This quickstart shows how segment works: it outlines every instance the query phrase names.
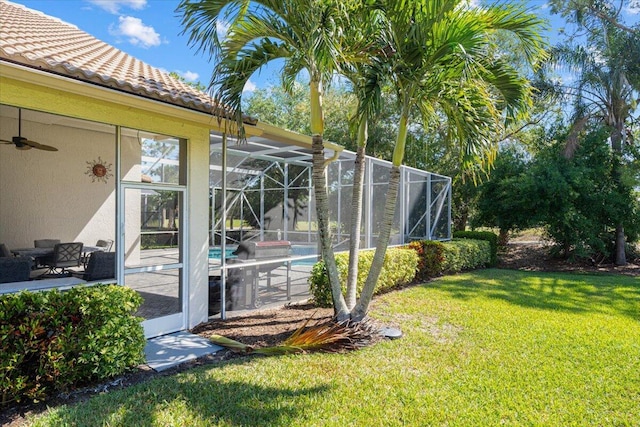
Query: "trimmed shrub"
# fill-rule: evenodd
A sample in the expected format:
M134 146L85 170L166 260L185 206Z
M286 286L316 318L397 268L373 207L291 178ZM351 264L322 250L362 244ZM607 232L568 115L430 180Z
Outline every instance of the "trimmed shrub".
M383 267L373 294L379 294L412 282L415 278L418 261L417 251L410 251L400 248L389 248L386 253ZM320 261L314 265L309 279L310 291L316 304L327 307L332 306L332 299L330 286L324 262ZM360 293L370 269L374 254L373 250L360 251L358 264L357 295ZM336 255L336 261L342 285L342 293L346 293L346 282L348 271L348 253L341 253Z
M487 231L457 231L453 233L453 238L459 238L479 240L485 240L489 242L490 246L490 260L486 266L495 266L497 263L498 237L495 233Z
M132 315L142 302L141 297L132 289L115 285L97 285L90 287L77 287L68 291L24 292L0 296L0 332L2 351L0 355L0 385L2 405L15 401L29 400L38 401L56 392L65 391L92 381L100 380L120 374L144 361L144 348L146 343L140 319Z
M491 258L491 254L490 243L485 240L459 239L454 239L444 244L444 259L442 271L446 273L452 273L484 267L490 264Z
M442 273L444 258L444 243L437 241L422 240L412 242L407 245L407 249L412 249L416 251L418 255L418 261L415 281L423 281L441 274Z

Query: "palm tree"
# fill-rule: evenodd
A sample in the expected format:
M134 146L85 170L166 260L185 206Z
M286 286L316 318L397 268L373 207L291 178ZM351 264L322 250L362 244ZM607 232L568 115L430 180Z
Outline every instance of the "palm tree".
M612 179L621 191L625 191L623 182L623 146L630 141L632 137L628 128L639 98L640 84L640 67L637 62L640 52L640 31L616 25L617 18L614 10L589 3L590 18L577 21L586 31L586 46L566 44L557 46L553 51L553 64L567 67L574 75L576 79L560 87L563 93L572 97L574 101L573 121L572 129L567 140L565 156L571 157L577 146L580 133L590 121L602 123L610 129L609 137L613 158ZM615 248L614 261L616 265L626 265L624 221L622 210L619 218L615 218Z
M351 314L352 319L359 320L365 318L382 267L394 216L400 176L412 108L418 107L425 123L448 122L449 137L461 142L461 159L464 166L484 158L491 162L494 151L493 139L505 122L526 111L530 105L530 87L527 80L514 68L505 61L493 42L495 33L507 32L514 38L526 62L532 66L543 56L544 44L539 34L542 22L534 15L517 6L505 4L483 8L470 8L467 2L458 0L427 0L397 1L390 0L377 2L385 11L391 36L393 53L384 64L397 95L400 114L399 129L394 149L383 219L371 268L359 300Z
M221 103L235 112L237 121L241 123L241 99L243 88L251 75L269 62L279 59L283 59L282 81L285 88L291 88L297 76L305 69L308 74L310 89L311 124L313 160L313 179L321 253L326 265L330 280L336 317L339 321L348 318L348 311L342 294L332 246L329 224L329 208L325 177L325 163L323 137L324 126L322 106L323 89L328 85L336 72L340 72L341 64L351 64L363 60L374 47L378 39L367 37L367 32L355 32L363 27L349 21L351 12L360 7L361 2L298 0L182 0L177 9L182 15L182 24L191 44L208 53L217 62L209 85ZM228 31L225 38L221 39L218 33L218 27L227 25ZM343 44L349 38L350 44Z
M219 99L236 113L236 119L240 119L240 101L243 88L252 74L264 65L276 59L284 59L282 79L285 87L291 86L302 69L309 74L313 160L313 178L322 255L328 271L337 320L362 320L366 315L388 243L397 197L400 169L403 159L411 111L416 105L427 120L448 120L450 137L465 142L461 158L469 164L491 152L493 135L505 119L513 117L529 106L529 87L526 80L500 57L492 42L492 34L501 31L512 32L529 64L541 53L542 44L537 31L541 21L519 8L506 5L482 9L469 9L462 0L379 0L371 2L319 0L315 1L183 0L178 7L183 16L184 31L190 33L190 42L211 55L217 62L210 84ZM381 75L389 78L396 91L400 113L399 130L395 146L384 218L372 267L360 299L353 309L347 305L341 291L329 231L323 138L322 93L334 73L351 74L359 97L360 107L358 118L361 148L366 145L366 125L374 106ZM222 23L230 25L225 40L218 39L217 28Z

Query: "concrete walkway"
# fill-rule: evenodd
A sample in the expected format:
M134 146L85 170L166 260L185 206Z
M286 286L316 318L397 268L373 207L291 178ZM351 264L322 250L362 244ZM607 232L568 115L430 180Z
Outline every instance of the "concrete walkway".
M146 360L149 367L158 372L165 370L186 362L206 355L213 354L224 348L214 344L205 338L183 331L174 333L154 338L148 340L145 349Z

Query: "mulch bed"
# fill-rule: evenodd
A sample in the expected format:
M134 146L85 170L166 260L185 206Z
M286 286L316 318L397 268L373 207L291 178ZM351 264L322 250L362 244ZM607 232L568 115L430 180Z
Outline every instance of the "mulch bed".
M216 334L230 338L255 347L265 347L280 343L311 318L309 325L332 319L333 309L315 307L309 304L299 304L277 309L256 312L246 315L229 318L225 320L216 319L196 327L193 332L206 337ZM117 378L110 382L78 390L74 392L57 396L43 403L18 406L5 409L0 415L0 425L15 427L22 425L27 414L39 413L50 407L65 404L75 404L86 400L94 395L123 388L158 377L171 375L188 370L196 366L213 364L239 357L248 357L224 350L213 355L202 358L159 373L147 368L142 368ZM587 261L571 262L548 257L548 248L542 243L523 243L513 242L499 256L498 268L515 269L531 271L556 271L623 274L634 276L640 276L640 260L636 260L626 266L620 267L604 263L595 265Z
M549 255L549 247L543 242L530 243L532 242L522 243L514 242L507 245L507 248L499 254L498 263L497 268L514 269L528 271L548 271L624 274L623 275L640 276L640 259L636 259L624 266L616 266L610 262L593 262L583 259L572 261L558 258L554 258Z

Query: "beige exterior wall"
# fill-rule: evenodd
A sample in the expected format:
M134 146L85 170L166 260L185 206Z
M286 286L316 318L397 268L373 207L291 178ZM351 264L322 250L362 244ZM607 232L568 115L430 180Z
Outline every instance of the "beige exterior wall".
M93 246L98 239L115 239L115 217L116 205L115 180L113 176L106 182L93 181L87 173L90 162L97 161L99 157L108 164L115 165L115 126L101 126L101 130L88 130L69 127L63 123L31 121L25 118L37 116L24 112L22 123L22 133L32 140L59 148L57 152L35 150L21 151L9 146L1 147L0 158L0 181L5 188L0 201L0 216L2 223L11 225L0 230L0 240L12 248L31 247L34 239L53 238L66 242L80 241ZM0 121L0 138L6 140L17 134L18 125L17 119L1 116ZM37 117L58 118L50 115L38 114Z

